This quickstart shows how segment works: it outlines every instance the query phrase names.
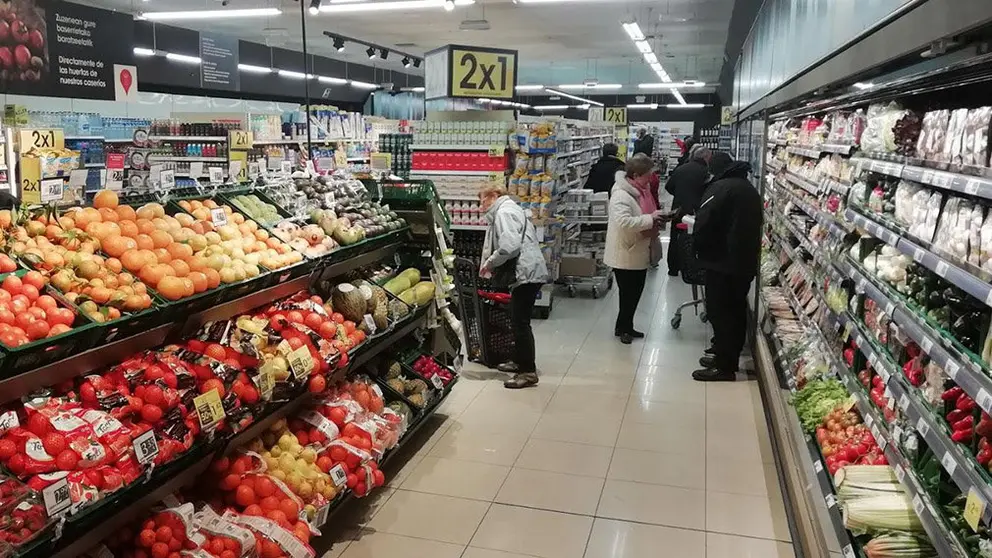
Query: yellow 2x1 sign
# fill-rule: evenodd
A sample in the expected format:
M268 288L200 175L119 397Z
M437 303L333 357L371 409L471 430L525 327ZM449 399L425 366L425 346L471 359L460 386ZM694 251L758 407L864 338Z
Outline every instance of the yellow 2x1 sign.
M489 98L508 99L513 98L516 81L517 51L498 49L489 49L478 47L452 47L450 53L450 96L457 97Z

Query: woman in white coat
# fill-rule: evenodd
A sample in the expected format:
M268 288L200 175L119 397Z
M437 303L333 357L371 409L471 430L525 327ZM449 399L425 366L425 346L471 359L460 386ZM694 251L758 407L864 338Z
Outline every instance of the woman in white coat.
M652 204L650 185L653 162L645 154L636 154L627 161L624 171L617 172L615 182L611 191L604 263L613 269L619 292L619 308L614 332L624 344L630 344L634 338L642 338L644 334L635 330L633 326L634 315L645 284L646 271L652 262L652 244L656 252L655 257L660 259L660 243L657 228L660 223L666 220L666 214ZM644 209L652 207L656 208L649 212Z

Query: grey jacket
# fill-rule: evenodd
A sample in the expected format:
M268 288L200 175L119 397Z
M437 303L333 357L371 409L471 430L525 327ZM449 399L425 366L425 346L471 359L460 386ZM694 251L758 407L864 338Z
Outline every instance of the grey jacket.
M504 195L498 198L486 213L486 219L490 224L485 237L482 256L483 268L490 271L518 255L516 274L516 282L513 286L526 283L547 283L551 278L544 258L536 239L536 231L524 212L510 197Z

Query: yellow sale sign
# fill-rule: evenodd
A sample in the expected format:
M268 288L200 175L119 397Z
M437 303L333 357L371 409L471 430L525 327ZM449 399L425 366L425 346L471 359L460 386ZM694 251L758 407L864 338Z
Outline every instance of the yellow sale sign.
M450 52L449 92L451 97L463 97L509 99L513 97L516 82L517 52L512 50L477 47L452 46Z

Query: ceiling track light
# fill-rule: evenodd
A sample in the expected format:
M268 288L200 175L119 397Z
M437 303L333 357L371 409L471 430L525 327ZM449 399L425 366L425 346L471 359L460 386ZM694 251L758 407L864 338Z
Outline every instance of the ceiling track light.
M154 21L177 20L206 19L222 19L240 17L254 17L277 16L282 13L280 9L276 8L259 8L257 9L204 10L182 11L152 12L143 12L140 16L144 19Z
M421 62L423 62L419 59L414 59L413 61L413 65L415 68L419 68L421 66Z
M386 60L388 56L389 52L387 49L381 48L379 50L379 56L382 60Z
M405 68L409 68L411 64L411 61L409 57L404 57L401 61L402 63Z
M133 53L138 56L153 56L156 54L154 50L146 48L140 47L133 47Z
M376 56L376 52L374 48L370 47L365 51L368 56L370 60L375 58Z
M310 0L309 11L310 15L318 15L320 11L321 0Z
M173 53L167 53L166 56L167 59L183 63L194 64L198 65L202 63L202 59L199 57L179 54Z
M516 91L539 91L544 89L544 85L517 85L515 88Z
M272 68L246 64L237 64L240 71L251 73L270 73L273 71Z
M681 104L667 104L666 107L672 109L696 109L703 108L707 105L700 103L685 103Z
M640 104L627 104L626 107L632 109L657 109L659 105L656 103L642 103Z
M454 10L455 6L454 0L445 0L443 6L444 10L449 12Z
M339 38L334 38L333 41L333 45L335 49L339 52L341 52L345 50L345 42L343 39Z

